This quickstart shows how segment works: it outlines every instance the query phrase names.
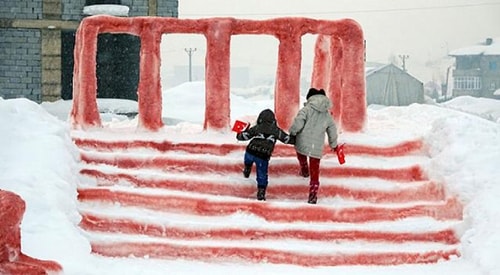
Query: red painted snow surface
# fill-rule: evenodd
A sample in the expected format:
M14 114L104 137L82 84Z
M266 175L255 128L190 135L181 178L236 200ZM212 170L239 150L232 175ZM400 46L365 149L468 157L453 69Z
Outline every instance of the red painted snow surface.
M225 155L236 152L240 152L245 149L246 144L222 144L200 143L174 143L168 140L163 141L134 140L122 141L109 141L87 138L73 138L74 142L81 148L88 149L93 149L104 152L110 151L136 149L140 149L144 148L156 150L161 152L174 151L180 151L188 153L195 153L217 155ZM345 144L344 151L347 158L350 155L367 155L389 157L402 156L421 151L423 146L422 140L409 141L403 142L398 144L384 147L378 147L356 144ZM292 156L296 155L294 148L288 145L277 144L273 153L274 157ZM326 156L335 154L326 145L324 151Z
M449 229L431 232L420 233L402 232L388 232L353 230L335 230L291 229L271 230L247 228L240 225L229 228L204 229L179 227L143 222L131 219L113 219L97 214L83 213L80 225L83 229L104 232L116 232L130 234L140 234L157 237L171 239L178 239L199 240L206 239L211 240L215 239L252 240L298 239L316 241L359 240L371 242L383 241L401 243L410 241L419 242L429 241L446 243L447 244L457 244L459 242L453 230Z
M244 151L244 145L158 142L143 140L121 141L105 141L90 137L74 139L80 148L82 163L81 176L94 182L94 186L79 186L78 199L83 205L81 227L92 234L125 234L158 238L158 241L106 240L90 238L93 252L101 255L126 257L130 255L167 259L180 258L194 260L228 262L235 261L276 263L309 266L355 265L386 265L416 263L433 263L461 255L458 250L459 238L453 225L462 220L463 206L456 198L446 193L444 183L429 179L418 163L390 168L362 168L349 166L349 155L387 162L396 157L414 156L425 157L422 140L403 141L392 146L380 147L361 144L346 144L346 165L339 166L337 162L323 162L320 176L323 180L319 190L320 202L316 205L306 204L308 188L307 180L297 175L298 168L292 146L278 145L269 173L270 179L266 202L255 201L255 182L241 176L242 160L233 156ZM325 252L318 248L316 252L307 253L282 246L267 248L242 245L238 243L252 241L269 240L273 242L302 241L320 242L319 247L330 247L342 242L364 242L365 251L351 251ZM162 215L185 215L187 221L194 216L215 220L242 213L260 219L264 222L255 228L235 223L198 226L160 222ZM429 219L449 224L438 228L426 224L423 231L412 232L411 226L402 231L373 230L368 227L370 223L398 223L408 219ZM157 213L158 218L146 221L141 218L111 214L101 210L118 206L126 211L130 208ZM445 246L408 252L403 248L415 242L429 244L440 244ZM351 186L343 181L355 179L359 182L378 180L384 183L385 188L372 187L368 184ZM377 246L381 243L402 247L401 251L370 251L371 244ZM352 200L359 205L342 206L322 202L322 198ZM277 229L268 224L292 225L299 223L310 224L312 227ZM357 225L356 229L343 229L340 224ZM214 242L207 246L195 242L201 240ZM317 224L327 225L328 229L316 229ZM326 158L337 158L332 151ZM97 205L95 210L87 207Z
M158 188L217 195L232 196L242 198L253 198L255 194L255 187L251 185L232 184L209 179L202 179L156 178L152 178L146 175L123 173L104 172L94 169L81 169L80 174L95 178L100 186L108 186L122 182L126 182L136 187ZM355 189L341 184L327 185L325 184L321 185L321 195L329 197L339 197L375 203L398 203L412 201L442 201L445 197L445 192L442 184L430 181L415 181L413 186L391 190L363 189ZM309 188L306 184L281 184L274 182L267 188L267 197L273 199L304 200ZM339 183L343 180L339 178Z
M413 253L403 252L383 253L383 252L347 254L317 254L283 251L270 249L237 247L188 246L184 245L159 243L132 243L122 242L113 244L107 243L92 243L92 251L102 255L114 257L126 257L132 255L136 257L146 257L169 259L173 260L181 258L192 260L204 260L218 262L236 262L242 260L255 263L268 263L281 264L285 263L295 265L315 267L313 266L363 265L388 265L411 264L422 264L435 263L441 260L446 260L453 256L460 256L458 249L452 249L444 251L434 251L423 253Z
M0 190L0 219L1 223L0 228L0 274L5 275L17 275L52 274L56 274L62 271L62 267L58 263L51 261L40 260L27 256L21 252L21 238L20 225L25 209L25 203L19 196L14 193L8 191Z
M101 15L83 18L75 36L75 60L73 82L73 106L70 119L75 127L87 128L101 125L96 100L97 83L96 78L96 58L97 38L99 33L126 33L139 36L141 40L140 59L140 78L138 87L139 117L139 127L151 130L157 130L163 126L161 119L162 107L160 76L160 44L162 35L170 33L190 33L203 34L207 42L207 50L205 68L206 96L204 129L230 130L230 44L232 36L241 34L264 35L271 35L279 39L278 61L275 90L275 111L278 124L285 129L290 127L299 108L302 52L302 36L306 34L318 34L318 40L316 44L312 83L319 88L326 89L334 102L332 111L341 129L352 132L357 132L363 129L366 118L365 81L364 68L364 41L362 29L358 23L350 19L332 20L319 20L299 17L262 20L252 20L229 18L185 19L158 17L137 17L124 18Z
M110 203L118 203L123 206L138 206L147 209L170 212L191 214L205 216L209 215L218 216L230 215L240 212L247 212L271 222L339 222L358 223L370 221L392 221L403 218L428 216L438 220L455 219L462 219L462 206L456 199L449 199L441 203L423 203L410 206L369 206L334 208L321 205L313 206L308 205L288 206L264 204L256 201L224 201L175 195L148 195L129 192L115 191L87 188L78 190L78 200L83 201L100 201Z
M180 159L173 156L158 156L151 158L140 156L130 157L121 155L97 154L82 152L81 159L90 164L105 164L127 169L158 169L164 172L211 173L227 174L228 173L237 173L241 172L241 162L226 163L216 162L206 159ZM412 181L419 181L427 179L420 166L414 165L409 167L381 169L383 168L361 168L344 166L340 167L333 167L321 170L321 176L332 177L376 177L387 180ZM275 176L297 174L297 164L287 163L277 163L269 166L269 176Z
M79 186L78 199L83 206L81 227L88 232L93 252L106 256L128 256L209 261L237 261L315 266L350 265L387 265L417 263L433 263L460 255L458 248L459 240L453 225L462 219L463 207L457 199L445 192L445 184L429 179L418 162L390 168L361 168L350 165L349 157L354 155L384 163L394 157L423 154L422 140L407 141L391 146L381 147L359 144L345 144L346 164L341 167L327 163L322 164L320 179L329 179L320 186L318 205L306 205L307 179L299 178L292 146L277 145L269 172L271 183L268 190L268 202L255 201L255 182L250 184L241 178L242 160L229 155L244 151L244 145L224 144L155 142L150 140L104 141L90 137L73 139L81 150L82 169L80 176L96 184ZM317 20L305 18L281 18L257 21L228 18L188 19L145 17L121 18L105 16L94 16L83 19L76 36L72 119L73 125L82 129L101 125L96 102L96 82L95 67L97 34L105 32L127 33L139 36L141 40L140 77L138 90L139 104L139 127L155 131L162 127L159 46L162 33L202 33L207 39L205 114L204 129L230 131L229 77L231 36L241 34L274 35L279 41L274 107L278 123L284 129L289 127L299 107L302 35L317 34L312 79L313 87L325 89L334 103L331 113L342 131L359 132L364 128L366 117L363 34L359 25L351 20ZM154 221L169 215L195 216L204 221L244 214L255 219L259 229L245 228L238 224L223 224L214 229L210 223L194 230L191 226L168 226L127 218L126 214L138 210L147 212ZM370 230L369 225L376 222L393 226L407 219L415 219L427 228L421 232ZM305 253L286 246L287 241L319 242L314 251ZM331 230L302 229L278 230L269 225L289 226L303 224L328 226ZM264 239L284 242L272 248L249 247L248 242ZM335 246L340 242L363 242L363 251L354 252ZM424 243L428 246L409 252L403 248L415 242ZM357 189L341 182L347 179L363 183ZM335 197L354 203L341 206L330 202ZM376 181L392 188L380 189L371 186ZM356 225L358 229L340 230L342 224ZM145 235L160 237L159 241L144 239ZM124 242L121 232L134 236ZM381 242L394 249L379 250ZM197 240L214 241L208 245L200 245ZM325 252L323 248L335 247L336 252ZM99 237L104 231L108 234L104 241ZM335 157L333 152L326 151L326 157ZM425 220L433 220L442 225L430 224ZM282 182L275 184L271 181L280 177ZM246 239L247 245L238 242Z

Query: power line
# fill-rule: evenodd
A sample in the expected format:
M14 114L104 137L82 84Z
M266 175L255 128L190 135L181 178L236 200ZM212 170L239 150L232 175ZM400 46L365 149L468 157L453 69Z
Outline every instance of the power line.
M500 2L488 2L486 3L462 4L442 6L417 7L403 8L374 9L366 10L355 10L333 11L311 12L299 12L277 13L231 13L223 14L225 13L209 14L179 14L185 16L268 16L291 15L327 15L331 14L362 13L379 13L388 12L409 11L430 10L443 9L460 8L475 7L495 5L500 5Z

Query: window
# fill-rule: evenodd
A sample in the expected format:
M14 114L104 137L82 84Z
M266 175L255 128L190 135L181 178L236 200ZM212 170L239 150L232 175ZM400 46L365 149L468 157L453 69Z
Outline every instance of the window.
M454 85L455 89L466 90L480 90L481 88L481 78L479 77L468 76L464 77L456 77L454 80Z
M490 61L489 64L489 69L493 71L497 70L497 62L495 61Z

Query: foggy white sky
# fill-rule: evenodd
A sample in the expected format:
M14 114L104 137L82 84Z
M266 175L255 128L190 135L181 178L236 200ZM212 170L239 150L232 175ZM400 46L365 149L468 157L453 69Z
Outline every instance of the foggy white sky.
M416 77L424 83L433 79L440 81L444 75L450 59L443 61L449 50L465 47L484 41L487 37L500 38L500 0L327 0L196 0L179 0L179 18L194 18L227 17L257 19L263 19L292 16L334 20L344 18L352 18L362 26L367 44L367 62L390 63L391 58L400 63L399 55L409 55L406 64L408 72ZM254 69L271 74L275 71L278 41L272 37L243 35L233 36L231 48L231 66L250 66ZM205 40L202 36L182 35L166 35L162 47L163 64L188 65L188 56L184 48L197 48L192 57L193 66L203 66L205 58ZM303 38L303 66L311 66L313 49L315 36L310 35Z

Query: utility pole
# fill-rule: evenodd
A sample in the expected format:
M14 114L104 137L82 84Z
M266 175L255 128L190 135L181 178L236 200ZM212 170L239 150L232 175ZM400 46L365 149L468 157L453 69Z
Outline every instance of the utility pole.
M189 57L189 82L193 81L192 80L192 56L196 50L196 48L185 48L185 50Z
M407 72L406 71L406 59L410 58L409 57L409 55L399 55L399 56L402 61L402 67L403 71Z

